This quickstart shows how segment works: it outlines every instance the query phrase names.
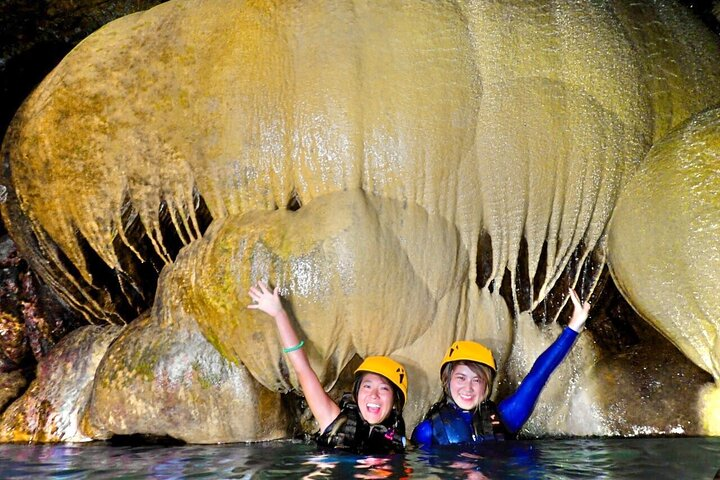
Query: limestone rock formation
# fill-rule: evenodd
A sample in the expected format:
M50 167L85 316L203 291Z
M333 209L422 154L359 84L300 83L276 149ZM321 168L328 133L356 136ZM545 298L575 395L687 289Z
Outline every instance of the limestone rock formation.
M718 289L720 282L720 170L720 109L712 109L697 115L653 146L642 169L626 187L615 209L609 235L610 266L617 284L641 315L678 346L681 351L696 364L712 375L717 382L720 378L720 304ZM720 422L711 429L720 434Z
M590 415L591 421L577 422L568 433L583 435L632 436L637 435L647 436L664 434L677 435L701 435L714 433L704 425L702 410L698 408L703 390L699 385L707 385L713 378L688 362L683 362L682 353L677 350L662 349L662 341L628 348L617 355L604 358L597 362L588 374L592 380L587 391L579 392L573 398L574 402L582 403L582 396L594 391L612 392L614 394L600 396L597 410Z
M116 326L87 326L76 330L64 338L52 352L38 364L37 376L23 396L8 407L0 418L0 441L9 442L79 442L93 440L81 431L80 422L90 396L96 369L108 346L121 330Z
M91 396L81 422L83 433L94 439L106 439L118 435L142 434L160 438L169 437L189 443L213 443L245 440L263 441L288 437L289 419L279 394L261 387L242 365L238 366L223 358L201 334L197 325L186 316L176 315L175 323L167 324L157 317L144 316L126 327L110 348L98 367Z
M24 390L28 383L28 382L20 370L17 370L9 372L4 372L0 373L0 409L4 410L10 403L19 397Z
M352 356L385 353L407 362L411 380L407 420L411 426L439 393L437 366L449 340L462 337L481 340L498 352L505 384L517 384L541 344L558 329L568 286L577 285L584 299L593 293L605 267L606 227L621 192L653 144L693 114L717 103L720 98L720 50L717 39L675 2L483 2L350 1L230 3L218 0L175 0L110 23L83 41L37 88L16 115L4 141L2 179L9 195L1 207L9 231L36 269L58 294L91 322L128 323L153 305L151 325L197 325L224 359L249 372L268 392L289 391L296 382L285 370L272 329L264 319L243 309L243 295L250 283L263 277L280 287L308 344L309 356L329 389ZM588 340L576 357L581 363L546 393L564 398L593 382L583 376L596 357ZM555 411L533 428L552 433L567 431ZM123 384L153 394L151 385L129 375L139 363L124 371ZM586 396L590 408L598 405L593 391ZM142 336L150 351L158 345Z
M654 138L718 98L718 43L681 6L622 2L581 5L464 3L446 4L328 2L300 8L292 2L229 6L224 2L175 1L114 21L83 41L41 85L18 113L5 141L8 227L24 249L50 261L37 266L74 305L89 317L128 321L149 305L155 284L144 279L149 268L160 270L181 246L199 237L204 227L197 211L213 218L254 210L305 204L326 193L352 188L416 205L455 224L471 258L490 256L490 268L479 280L481 288L501 281L507 269L515 285L529 290L513 301L515 310L533 309L548 293L574 254L582 260L597 244L622 181L637 166ZM518 250L527 243L527 272L518 272ZM489 235L491 249L478 250L481 233Z
M269 390L286 392L299 386L282 354L273 321L263 313L248 310L248 288L259 280L269 279L280 288L306 342L306 350L321 381L331 387L352 357L394 353L403 359L411 374L423 372L418 360L430 352L441 356L444 345L450 343L457 333L467 328L459 319L465 318L462 301L469 262L464 253L456 230L441 218L429 216L423 209L387 199L369 196L357 190L327 194L297 211L250 212L241 216L229 216L213 224L203 239L184 249L163 281L156 314L177 315L166 311L168 305L183 304L183 311L201 325L205 335L225 357L247 367L254 377ZM429 249L442 249L443 255L427 256Z

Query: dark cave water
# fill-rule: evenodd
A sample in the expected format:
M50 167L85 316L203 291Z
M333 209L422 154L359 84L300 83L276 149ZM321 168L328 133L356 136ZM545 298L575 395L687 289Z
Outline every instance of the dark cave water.
M295 441L254 444L168 446L121 446L99 443L76 445L0 445L0 479L182 479L219 478L223 479L302 478L348 478L535 479L713 479L720 468L720 437L686 437L682 438L581 438L530 440L512 442L491 446L471 453L454 450L426 452L415 450L402 455L379 457L319 452L314 445Z

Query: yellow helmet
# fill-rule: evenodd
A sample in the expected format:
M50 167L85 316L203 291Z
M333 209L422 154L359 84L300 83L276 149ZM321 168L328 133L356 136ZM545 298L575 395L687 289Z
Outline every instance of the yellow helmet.
M457 341L452 344L447 351L440 367L441 371L447 363L464 360L476 362L488 366L495 374L497 370L495 361L492 352L486 347L476 342L463 340L465 341Z
M385 356L371 356L366 358L354 372L356 375L360 372L365 372L374 373L383 376L398 388L402 395L402 403L405 404L407 397L407 388L408 384L406 371L403 365Z

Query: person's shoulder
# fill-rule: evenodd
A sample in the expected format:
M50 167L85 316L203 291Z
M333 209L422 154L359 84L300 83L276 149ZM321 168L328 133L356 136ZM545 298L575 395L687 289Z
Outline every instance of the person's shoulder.
M425 419L418 424L415 428L412 434L411 441L416 444L421 445L430 445L432 438L432 423L430 419Z

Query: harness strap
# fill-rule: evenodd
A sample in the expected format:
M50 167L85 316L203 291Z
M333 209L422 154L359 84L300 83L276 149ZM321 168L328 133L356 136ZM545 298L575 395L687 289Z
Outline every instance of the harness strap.
M338 416L318 438L317 442L320 446L348 450L361 453L367 453L374 452L379 453L402 452L405 446L404 429L404 424L401 417L397 421L393 421L393 427L389 428L382 424L370 425L361 416L357 405L350 394L345 394L340 403L341 412Z
M432 425L433 438L435 443L441 445L477 443L485 441L501 441L510 437L509 433L500 418L495 405L491 400L483 402L473 416L471 421L466 420L460 410L453 404L446 401L432 407L428 415Z

